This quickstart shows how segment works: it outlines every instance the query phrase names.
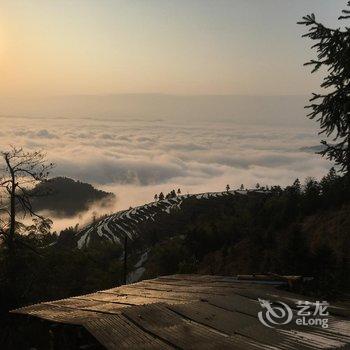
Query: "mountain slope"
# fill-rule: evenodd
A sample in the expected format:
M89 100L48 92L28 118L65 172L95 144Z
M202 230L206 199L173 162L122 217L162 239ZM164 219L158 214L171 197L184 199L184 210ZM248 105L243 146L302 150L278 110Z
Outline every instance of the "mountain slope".
M32 204L35 211L51 211L55 216L64 217L70 217L87 210L92 203L96 202L100 202L101 206L106 205L115 198L114 194L105 192L94 188L92 185L78 181L65 177L56 177L41 183L36 186L33 192L39 194L36 198L35 196Z
M174 225L181 225L182 221L179 214L184 214L184 207L191 202L191 210L196 210L196 203L205 201L210 199L215 200L223 197L230 198L237 196L260 193L267 193L267 191L261 190L238 190L236 191L215 192L190 195L182 195L150 203L113 214L102 219L87 226L78 233L76 237L78 249L81 249L88 246L93 242L104 240L119 244L123 244L125 234L132 241L139 237L142 237L147 231L150 235L153 233L152 226L156 225L159 232L162 225L167 227L169 230L174 229ZM176 215L175 222L170 221Z

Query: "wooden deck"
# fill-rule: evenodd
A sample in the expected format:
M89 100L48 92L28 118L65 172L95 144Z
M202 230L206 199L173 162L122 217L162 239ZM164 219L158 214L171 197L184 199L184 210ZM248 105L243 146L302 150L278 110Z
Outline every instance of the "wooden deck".
M305 297L282 291L270 283L239 280L233 277L189 275L173 275L155 279L67 299L43 303L18 309L12 312L37 317L54 322L84 326L106 349L272 349L350 349L350 309L347 304L330 307L329 328L324 329L319 326L298 326L292 322L288 325L269 328L261 324L257 316L262 309L257 298L273 301L283 301L295 309L295 300L305 300Z

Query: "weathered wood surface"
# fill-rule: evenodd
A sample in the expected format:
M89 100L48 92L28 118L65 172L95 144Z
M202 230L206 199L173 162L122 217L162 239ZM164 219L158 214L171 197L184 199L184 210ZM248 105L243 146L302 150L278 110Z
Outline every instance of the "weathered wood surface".
M261 281L239 280L233 277L189 275L172 275L71 298L38 304L15 310L13 312L37 317L54 322L84 326L98 341L108 349L252 349L283 349L287 350L298 349L350 349L350 310L347 304L340 304L330 308L329 329L315 326L298 326L294 323L269 329L258 321L258 312L262 310L257 298L273 301L283 301L295 310L295 300L305 300L305 297L283 291L270 284L266 285Z

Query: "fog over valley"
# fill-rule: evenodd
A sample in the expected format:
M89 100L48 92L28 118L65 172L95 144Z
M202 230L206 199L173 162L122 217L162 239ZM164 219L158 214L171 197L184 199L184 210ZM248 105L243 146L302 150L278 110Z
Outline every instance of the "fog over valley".
M78 222L83 223L91 219L92 212L104 213L122 209L152 201L155 193L167 192L174 188L181 188L183 193L194 193L223 190L228 183L233 189L243 184L248 187L254 187L257 182L263 185L288 185L298 177L303 179L309 176L322 177L328 170L331 164L308 148L319 144L319 137L312 126L312 121L307 126L297 123L293 128L288 121L269 125L243 123L244 118L240 117L240 124L233 121L213 121L201 121L162 119L130 119L126 120L115 118L72 118L8 117L2 116L1 121L2 125L0 136L1 149L5 149L16 140L16 146L22 146L27 150L45 150L48 160L56 164L51 176L65 176L92 184L96 187L116 194L116 201L112 207L100 209L94 205L89 212L67 219L54 217L54 228L59 229Z

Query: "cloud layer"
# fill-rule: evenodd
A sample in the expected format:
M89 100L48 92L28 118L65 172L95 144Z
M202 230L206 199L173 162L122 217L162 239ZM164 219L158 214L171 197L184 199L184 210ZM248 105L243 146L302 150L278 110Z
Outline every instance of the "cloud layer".
M112 121L77 119L54 120L15 118L1 118L0 149L6 149L11 144L24 147L29 150L43 149L47 154L48 160L57 164L52 175L61 175L92 183L98 187L115 192L118 198L117 210L152 200L154 193L181 187L184 193L222 190L228 182L232 188L237 187L242 183L248 186L253 186L257 183L268 185L278 184L283 185L289 184L297 177L302 179L308 176L320 177L326 173L330 166L329 162L312 153L300 151L300 148L317 145L319 140L314 129L281 127L241 126L230 123L176 123L156 121L143 122L139 121Z

